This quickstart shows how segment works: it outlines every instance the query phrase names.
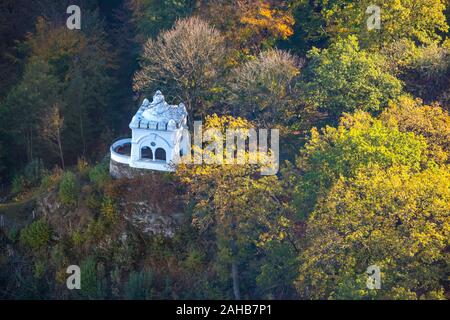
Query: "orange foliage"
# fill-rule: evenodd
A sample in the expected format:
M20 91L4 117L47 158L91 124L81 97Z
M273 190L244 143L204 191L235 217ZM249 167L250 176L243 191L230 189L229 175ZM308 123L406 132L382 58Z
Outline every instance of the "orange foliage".
M209 21L224 34L229 44L240 53L254 55L258 53L263 47L271 46L273 42L279 39L286 39L293 34L293 26L295 21L291 12L287 5L283 1L259 0L226 0L224 1L213 1L205 7L200 9L198 13Z
M273 36L278 37L282 39L286 39L292 35L293 35L293 26L295 21L291 13L284 10L272 8L269 3L262 2L256 6L252 6L243 16L240 21L246 25L254 29L256 33L267 32Z

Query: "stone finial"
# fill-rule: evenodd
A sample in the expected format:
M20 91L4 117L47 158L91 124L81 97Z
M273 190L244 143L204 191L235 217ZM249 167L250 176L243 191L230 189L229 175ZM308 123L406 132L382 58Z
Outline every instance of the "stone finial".
M161 91L159 90L157 90L153 97L152 105L155 105L160 104L165 102L165 98Z

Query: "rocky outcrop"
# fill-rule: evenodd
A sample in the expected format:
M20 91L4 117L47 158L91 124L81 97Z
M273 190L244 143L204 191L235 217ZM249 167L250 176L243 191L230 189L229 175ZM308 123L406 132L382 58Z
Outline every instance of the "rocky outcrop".
M128 203L123 205L127 206L130 213L124 217L137 229L141 232L147 235L162 235L166 237L173 237L177 228L183 223L183 213L173 213L169 215L161 213L153 206L148 203L142 202L138 202L136 203Z
M57 211L61 208L61 204L58 199L58 196L56 190L53 190L37 199L36 204L36 213L37 215L48 216Z
M110 162L110 175L115 179L124 179L122 178L130 179L148 174L148 170L142 169L133 168L128 165L124 164L122 164L111 159Z
M183 207L180 200L176 185L170 181L172 177L172 173L167 173L149 170L143 170L132 168L118 163L111 160L111 172L116 179L114 192L117 196L120 210L120 215L139 231L146 235L162 235L167 237L171 237L175 234L176 230L184 221Z

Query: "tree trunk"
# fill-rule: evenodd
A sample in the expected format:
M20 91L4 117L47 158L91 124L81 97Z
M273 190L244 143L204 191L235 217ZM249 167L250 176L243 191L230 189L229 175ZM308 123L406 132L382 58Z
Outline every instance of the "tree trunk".
M33 158L33 134L32 130L27 130L25 136L26 134L27 146L27 156L28 162L31 162Z
M233 286L233 290L235 298L235 300L239 300L241 299L239 285L239 278L237 261L235 260L233 260L232 265L232 272Z
M86 144L84 132L83 119L80 111L80 130L82 141L83 149L82 154L84 159L85 158L86 152Z
M58 130L57 135L58 135L57 138L58 145L59 149L60 157L61 161L62 169L65 170L65 166L63 154L61 139L60 130Z
M238 253L236 235L236 223L233 218L233 220L231 224L231 243L232 265L232 273L233 289L235 300L240 300L241 298L239 286L239 281L238 260L238 256L237 258Z

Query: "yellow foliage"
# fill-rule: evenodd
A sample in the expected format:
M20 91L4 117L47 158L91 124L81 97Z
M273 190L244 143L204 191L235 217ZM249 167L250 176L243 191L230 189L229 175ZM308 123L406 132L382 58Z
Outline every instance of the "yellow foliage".
M264 2L259 4L259 7L256 7L256 9L250 10L241 18L241 22L256 29L264 30L268 31L274 35L279 37L283 39L286 39L292 35L293 35L293 26L295 22L294 18L289 12L271 8L270 4Z

